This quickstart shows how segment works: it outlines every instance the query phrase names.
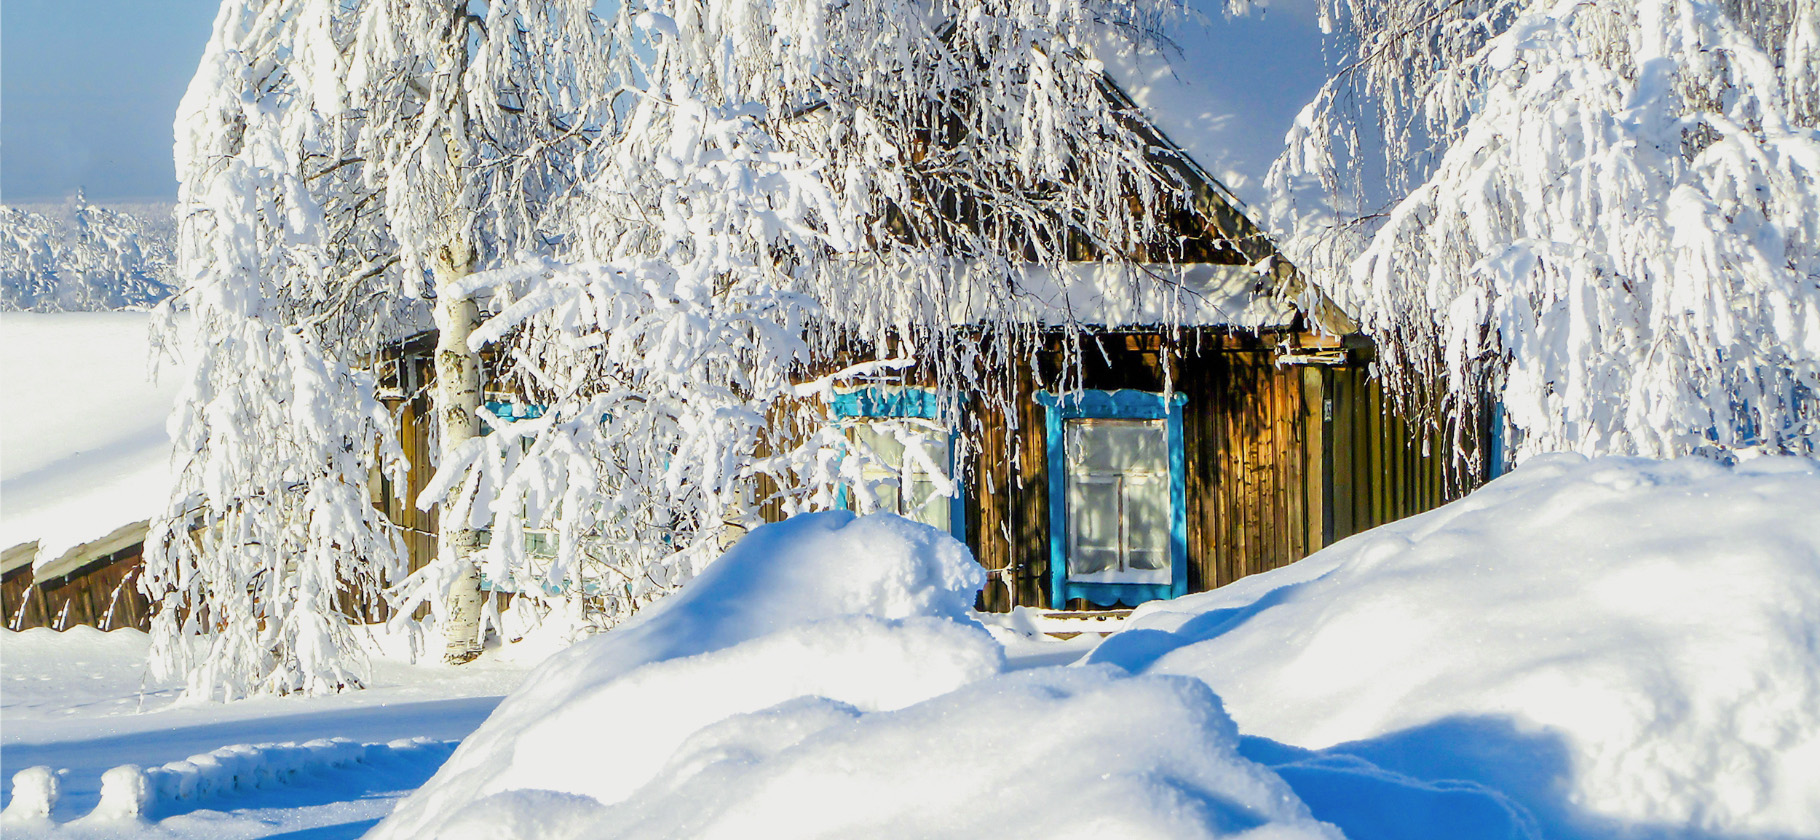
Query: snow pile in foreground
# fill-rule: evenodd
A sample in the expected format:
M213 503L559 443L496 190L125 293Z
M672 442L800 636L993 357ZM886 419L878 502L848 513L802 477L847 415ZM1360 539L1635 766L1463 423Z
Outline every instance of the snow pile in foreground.
M1248 738L1246 753L1275 766L1320 817L1340 824L1351 836L1442 836L1463 807L1510 809L1518 833L1554 837L1601 836L1633 830L1662 834L1820 836L1820 465L1803 459L1764 459L1729 468L1701 459L1669 462L1553 456L1534 460L1455 504L1342 542L1296 565L1210 593L1145 607L1089 657L1145 674L1194 675L1212 686Z
M1330 837L1276 776L1236 755L1237 737L1214 695L1192 679L1126 678L1113 669L1052 670L997 677L1005 665L1001 646L965 615L984 576L962 545L938 530L889 515L862 517L834 511L757 529L686 588L634 623L580 644L548 660L454 755L439 774L370 835L382 838L507 838L785 836L940 837L1042 831L1051 836L1213 837L1263 826L1283 837Z
M1279 777L1238 755L1238 735L1207 686L1189 678L1127 677L1110 668L1048 668L988 679L901 711L867 714L847 704L810 696L704 727L681 746L651 783L614 807L577 809L570 825L552 836L633 838L858 837L886 839L1028 837L1212 838L1265 827L1253 837L1338 838L1338 831L1315 822ZM487 817L526 812L540 799L507 792L475 806L477 837L514 837Z
M155 515L163 511L169 492L170 441L164 426L184 375L171 369L152 381L148 332L152 314L143 312L45 314L6 313L0 335L0 384L13 407L0 427L0 490L6 501L0 512L0 549L38 540L38 562L49 562L80 543L102 537L117 528Z

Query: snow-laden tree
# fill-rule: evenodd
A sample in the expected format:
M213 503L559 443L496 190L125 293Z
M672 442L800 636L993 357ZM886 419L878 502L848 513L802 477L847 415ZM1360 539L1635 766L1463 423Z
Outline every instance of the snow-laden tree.
M170 295L173 268L169 233L132 214L95 206L79 190L63 215L47 215L16 208L0 207L0 309L40 311L93 311L150 306Z
M1038 326L1013 284L1033 267L1051 270L1084 253L1124 262L1161 239L1162 207L1183 206L1187 194L1174 171L1157 164L1085 45L1106 27L1147 39L1170 9L1162 3L1070 0L987 0L955 5L914 0L733 0L706 2L623 3L609 31L626 63L622 131L603 139L588 190L567 206L573 230L556 258L472 278L475 292L491 289L495 315L471 340L497 343L510 373L542 416L500 424L464 473L441 476L446 487L466 480L482 505L489 496L497 535L486 556L490 576L613 598L608 623L688 575L724 525L750 519L755 501L795 510L832 506L836 481L854 485L862 508L870 499L859 473L864 454L840 438L811 396L845 377L925 363L941 381L1004 384L998 374L1020 363ZM545 568L525 557L518 529L527 524L557 532L557 557ZM804 363L860 347L857 366L816 378ZM997 338L982 344L954 327L984 323Z
M386 239L333 229L329 216L377 198L353 173L331 168L336 154L333 118L317 113L315 96L334 93L299 81L343 73L335 51L323 49L327 6L306 2L224 3L199 69L178 111L179 257L185 285L174 302L190 314L171 323L190 333L179 343L198 355L172 421L177 476L170 509L150 534L142 587L154 601L153 663L188 675L190 694L231 699L251 693L323 692L356 685L365 677L342 602L369 600L399 565L395 540L369 500L368 473L402 467L386 414L373 397L373 380L354 366L401 322L408 281L386 269L397 262Z
M572 190L586 138L613 122L607 103L615 86L612 59L590 4L581 0L373 1L336 7L331 25L348 27L346 113L357 114L361 127L342 152L344 161L357 159L368 184L383 188L383 221L404 273L427 274L438 341L434 352L436 429L443 461L461 461L480 431L479 348L468 341L480 315L463 282L474 270L545 248L552 233L539 225L548 204ZM427 577L449 600L432 599L446 642L445 659L460 662L479 654L481 634L480 578L471 558L486 520L474 515L463 483L451 494L435 500L440 506L439 559ZM316 77L316 84L337 84L336 80Z
M1354 58L1301 115L1272 174L1276 227L1289 232L1288 251L1379 340L1381 371L1401 395L1461 433L1498 402L1516 433L1515 456L1556 449L1653 455L1771 451L1813 452L1820 441L1820 36L1820 5L1802 0L1327 0L1323 9L1353 46Z
M0 306L10 310L38 310L48 301L55 301L58 282L56 247L56 224L46 216L18 208L0 206L0 284Z
M475 434L479 387L476 359L465 339L478 317L466 296L448 293L469 271L543 242L536 220L549 198L568 191L579 141L610 115L594 106L606 92L598 25L584 2L225 0L200 67L176 117L182 306L200 358L175 415L179 477L170 512L150 541L144 585L157 602L155 657L165 666L189 671L192 693L231 696L253 691L335 690L361 677L346 608L402 576L394 533L371 504L370 477L403 467L389 418L373 397L373 377L365 371L380 347L421 327L429 310L442 330L433 400L442 448L458 453ZM476 540L464 518L444 516L445 588L458 591L454 617L441 599L433 602L455 659L471 657L480 609L474 574L463 567Z

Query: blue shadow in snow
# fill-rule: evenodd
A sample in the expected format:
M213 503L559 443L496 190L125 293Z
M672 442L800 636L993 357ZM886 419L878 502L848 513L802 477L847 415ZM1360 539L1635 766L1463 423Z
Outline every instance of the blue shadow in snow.
M1573 767L1569 747L1558 732L1519 728L1511 719L1495 716L1456 716L1375 738L1312 751L1254 736L1241 736L1240 754L1277 771L1317 818L1336 825L1352 840L1791 840L1773 835L1723 835L1666 825L1637 825L1592 813L1570 801ZM1170 651L1223 636L1264 612L1291 599L1299 588L1322 579L1323 575L1267 591L1248 604L1200 613L1173 630L1132 628L1108 637L1084 662L1114 664L1135 675L1147 672Z
M342 824L322 826L267 836L267 840L356 840L377 825L380 820L376 818Z
M1144 672L1159 658L1169 652L1187 645L1209 640L1229 632L1259 614L1286 601L1294 591L1317 579L1282 586L1265 593L1256 600L1244 606L1210 611L1197 615L1172 631L1142 628L1124 630L1109 637L1085 658L1084 663L1108 663L1117 665L1134 674Z
M1561 735L1547 731L1521 730L1505 717L1457 716L1379 737L1312 751L1253 736L1241 736L1240 755L1274 769L1309 807L1315 817L1338 826L1350 840L1698 840L1797 840L1775 835L1714 834L1675 826L1628 823L1589 812L1569 801L1572 769L1570 753Z

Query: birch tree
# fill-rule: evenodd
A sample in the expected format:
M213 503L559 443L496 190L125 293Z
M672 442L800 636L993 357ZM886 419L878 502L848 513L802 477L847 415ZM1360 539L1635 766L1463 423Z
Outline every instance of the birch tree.
M585 3L227 0L177 120L183 296L202 359L177 411L181 481L149 551L145 586L159 601L157 659L188 672L198 693L334 690L357 682L353 640L338 600L349 587L361 598L402 576L394 534L370 503L369 473L402 468L389 420L374 401L372 376L362 370L383 344L419 329L428 315L441 330L433 404L445 459L471 445L479 396L478 366L465 338L478 318L473 303L451 292L471 270L544 242L538 220L548 200L569 190L579 143L611 115L595 106L606 89L597 25ZM454 662L477 651L478 593L469 558L476 539L459 489L447 498L419 500L442 507L441 588L452 597L432 603Z
M1498 404L1516 435L1515 456L1556 449L1658 456L1703 453L1727 457L1753 451L1812 453L1820 442L1820 41L1820 6L1799 0L1595 0L1591 2L1326 0L1323 10L1355 46L1355 58L1302 114L1272 174L1275 226L1289 233L1289 252L1378 339L1381 371L1401 397L1453 428L1463 462L1476 459L1465 434Z

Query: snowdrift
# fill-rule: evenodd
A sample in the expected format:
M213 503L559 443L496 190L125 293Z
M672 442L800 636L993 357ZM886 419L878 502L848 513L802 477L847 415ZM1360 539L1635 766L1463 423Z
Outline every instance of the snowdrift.
M1732 468L1701 460L1659 461L1552 456L1537 459L1452 505L1346 540L1288 568L1201 595L1146 606L1089 658L1140 673L1196 676L1218 693L1247 739L1244 753L1276 767L1320 818L1336 822L1352 837L1479 836L1486 825L1519 836L1820 836L1820 465L1802 459L1760 459Z
M557 656L464 745L441 774L374 832L377 837L1215 837L1255 830L1256 836L1382 838L1820 837L1820 463L1768 458L1742 463L1541 457L1457 503L1336 544L1296 565L1202 595L1144 606L1080 666L1005 673L1001 651L963 614L980 575L962 548L940 532L894 518L823 514L761 529L651 616Z
M691 584L641 619L556 655L533 674L427 783L369 836L380 838L791 837L967 837L993 835L1215 837L1261 827L1272 837L1338 837L1331 827L1316 823L1279 778L1237 755L1238 737L1213 694L1196 680L1167 677L1130 678L1110 668L1007 675L1002 647L966 615L984 575L963 546L941 531L900 518L835 512L804 516L755 530Z

